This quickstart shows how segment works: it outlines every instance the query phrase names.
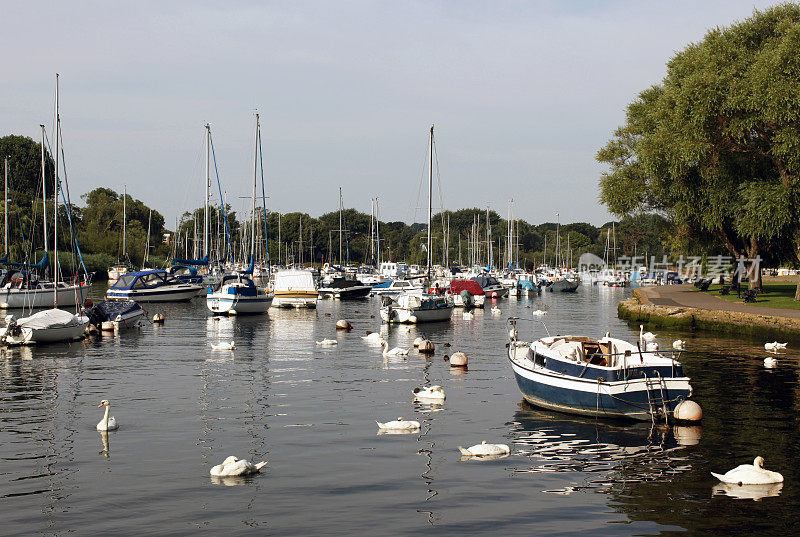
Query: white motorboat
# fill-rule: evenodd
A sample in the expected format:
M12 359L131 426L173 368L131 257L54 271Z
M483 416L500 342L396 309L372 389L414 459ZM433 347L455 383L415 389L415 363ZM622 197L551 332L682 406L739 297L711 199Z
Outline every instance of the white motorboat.
M134 300L138 302L173 302L188 301L197 295L202 288L200 284L182 282L168 274L164 269L152 269L122 275L116 283L107 290L106 295L107 300Z
M85 330L89 323L89 317L82 315L76 315L60 309L49 309L37 312L27 317L17 319L12 315L6 316L6 326L0 329L0 341L7 345L27 345L70 341L81 339L84 335Z
M265 288L256 286L250 277L238 274L224 275L221 282L216 288L209 289L206 299L207 308L215 314L225 314L234 315L238 314L261 313L266 312L272 304L274 296L268 293Z
M385 284L377 285L372 287L372 294L377 295L388 295L411 294L422 295L424 291L424 286L420 283L407 280L393 280Z
M273 286L274 298L271 307L292 308L315 308L318 300L318 293L312 272L308 270L294 269L289 269L276 272Z
M444 296L403 294L396 297L385 297L386 304L380 310L382 320L387 323L397 323L414 324L449 320L453 310L453 301Z

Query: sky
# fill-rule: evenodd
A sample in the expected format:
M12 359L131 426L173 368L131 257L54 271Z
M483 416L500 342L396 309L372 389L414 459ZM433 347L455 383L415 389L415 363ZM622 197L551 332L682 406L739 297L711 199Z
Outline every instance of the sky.
M40 139L40 124L52 125L56 74L60 73L60 108L67 172L73 198L100 186L123 190L164 214L169 228L182 213L203 204L205 123L210 123L222 191L234 210L245 211L252 191L255 111L260 113L268 210L318 215L338 209L338 188L342 188L344 205L369 214L372 198L378 197L381 221L424 221L427 198L421 195L430 125L434 124L442 201L436 194L433 205L451 209L488 206L505 218L509 199L515 199L515 216L532 223L585 221L599 226L612 218L598 200L598 179L605 168L594 157L625 119L625 107L643 90L664 78L666 61L690 43L701 40L709 29L740 21L776 2L726 0L692 1L329 1L224 1L49 2L0 0L4 21L0 41L4 56L0 86L0 136L15 134Z

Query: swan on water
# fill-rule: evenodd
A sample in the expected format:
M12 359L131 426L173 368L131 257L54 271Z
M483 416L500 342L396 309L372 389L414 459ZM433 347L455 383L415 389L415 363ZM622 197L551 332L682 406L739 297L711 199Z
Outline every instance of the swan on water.
M464 313L463 311L462 318L465 320L470 320L474 318L474 314L470 311L465 311Z
M420 429L420 422L410 420L406 421L402 417L398 417L397 420L387 422L383 423L376 421L376 423L381 430L410 431L414 431Z
M110 404L108 400L102 400L98 406L98 408L105 407L105 412L103 417L96 427L97 431L107 431L119 429L119 425L114 417L109 415L110 413Z
M445 393L442 387L438 385L433 385L428 387L416 388L413 391L415 399L424 399L429 400L444 401L445 397Z
M457 446L463 457L487 457L508 455L510 452L509 446L504 444L489 444L484 440L481 444L475 445L469 448L465 448Z
M493 306L490 311L493 315L497 315L502 314L502 310L498 307L497 306Z
M323 346L330 346L337 345L339 341L332 339L324 339L321 341L316 341L316 345Z
M234 456L229 456L220 464L212 467L210 471L210 476L220 477L243 476L251 475L259 473L260 469L268 463L264 461L255 464L245 460L241 460Z
M413 347L417 348L426 339L424 333L418 337L414 339L413 343Z
M534 316L542 316L546 315L547 311L538 309L530 313Z
M686 344L685 340L675 340L672 345L674 350L685 350L685 346Z
M769 343L765 343L764 348L769 351L776 351L786 349L788 342L786 343L780 343L776 341Z
M366 342L372 344L383 344L384 340L380 333L376 332L371 332L365 336L360 336Z
M769 369L776 367L778 363L777 359L772 357L766 357L763 363L765 368L771 368Z
M711 474L722 482L743 485L760 485L774 483L782 483L784 479L780 473L763 469L764 460L762 456L757 456L752 465L748 464L741 465L733 469L722 475L711 472Z
M403 349L399 347L396 347L390 350L388 348L388 341L383 341L383 356L403 356L408 355L410 349Z
M232 341L228 342L212 343L211 346L213 350L231 350L235 349L235 345L234 341Z

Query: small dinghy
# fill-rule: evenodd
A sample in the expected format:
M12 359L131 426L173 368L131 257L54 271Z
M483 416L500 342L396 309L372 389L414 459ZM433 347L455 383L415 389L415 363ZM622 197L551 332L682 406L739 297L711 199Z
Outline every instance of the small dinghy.
M76 315L63 310L54 308L37 312L27 317L17 319L12 315L6 316L6 327L0 329L0 342L9 345L22 345L72 341L82 338L85 330L89 323L89 318L82 315Z

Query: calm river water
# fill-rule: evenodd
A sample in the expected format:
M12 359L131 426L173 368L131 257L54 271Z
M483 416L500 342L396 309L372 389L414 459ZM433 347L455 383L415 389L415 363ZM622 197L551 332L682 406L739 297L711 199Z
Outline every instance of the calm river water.
M0 355L0 535L412 535L667 535L676 534L797 535L800 516L797 457L800 444L798 413L798 352L790 348L775 370L763 369L764 341L690 335L683 361L705 415L702 427L674 430L642 424L598 421L534 409L523 403L505 355L506 316L530 317L531 308L548 308L545 320L551 332L619 336L633 341L639 332L616 318L616 305L629 291L588 287L576 293L500 300L501 316L480 310L468 321L457 311L451 322L406 329L383 327L391 346L408 346L422 330L438 345L431 360L412 351L408 358L383 358L379 348L367 345L359 336L380 329L379 299L346 303L322 301L316 311L270 311L269 315L214 320L200 298L188 305L147 305L149 313L165 312L168 322L92 341L35 348L15 348ZM709 471L722 472L762 454L768 467L782 472L787 482L757 501L726 495ZM270 461L261 476L215 482L208 470L227 456ZM512 455L498 461L461 461L457 448L485 440L510 444ZM422 422L420 434L378 436L375 421L389 421L400 416ZM448 397L440 409L412 402L412 388L431 383L443 385ZM103 415L97 403L108 398L121 429L107 435L107 449L95 426ZM452 372L442 356L458 350L470 355L468 373ZM338 318L351 320L355 330L338 334L333 327ZM212 351L211 343L235 340L235 351ZM658 333L662 348L684 334ZM528 324L521 336L540 336L543 328ZM323 337L340 341L336 347L315 346Z

